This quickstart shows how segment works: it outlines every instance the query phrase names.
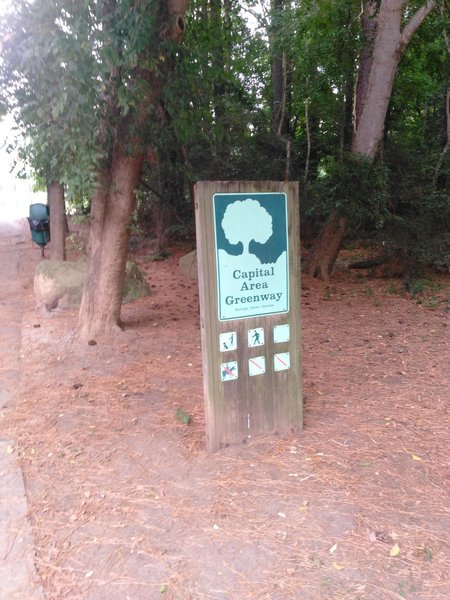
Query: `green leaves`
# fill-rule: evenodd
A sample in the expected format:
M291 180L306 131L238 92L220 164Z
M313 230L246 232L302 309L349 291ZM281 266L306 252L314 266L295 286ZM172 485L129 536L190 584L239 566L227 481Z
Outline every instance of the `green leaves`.
M370 222L377 227L382 226L387 215L388 202L387 171L383 164L371 161L365 157L347 153L342 160L337 160L331 157L323 160L320 166L320 173L314 187L322 201L321 208L326 212L330 213L337 209L339 213L346 216L354 227Z
M95 105L96 86L92 86L95 59L92 54L87 21L89 14L87 7L78 6L76 13L71 13L72 3L66 0L50 3L43 0L36 0L30 4L24 1L18 3L19 11L2 19L0 26L3 39L7 40L4 46L4 58L0 70L0 82L3 96L7 98L8 108L14 110L17 125L23 134L20 154L43 181L71 181L70 173L75 165L83 164L87 170L91 167L94 150L92 131L95 127L93 106Z

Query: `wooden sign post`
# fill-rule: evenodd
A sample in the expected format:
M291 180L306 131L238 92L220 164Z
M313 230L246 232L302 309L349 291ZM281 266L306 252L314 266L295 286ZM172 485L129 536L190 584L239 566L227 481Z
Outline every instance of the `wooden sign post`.
M266 182L199 182L195 187L197 242L207 444L208 450L213 452L230 444L242 442L255 435L267 432L298 431L302 426L300 310L300 269L298 183Z

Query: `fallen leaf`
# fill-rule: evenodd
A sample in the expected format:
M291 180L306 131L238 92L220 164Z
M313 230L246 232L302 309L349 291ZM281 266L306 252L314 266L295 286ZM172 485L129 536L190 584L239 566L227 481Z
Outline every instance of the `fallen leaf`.
M9 445L8 444L6 451L8 455L12 454L15 450L13 446Z
M338 571L340 571L344 569L345 568L344 566L339 564L340 563L333 562L332 565L333 563L333 568Z
M398 544L395 544L391 547L390 552L390 557L395 557L399 555L400 553L400 548Z
M413 460L418 461L422 461L423 459L419 456L415 454L412 454L411 456Z

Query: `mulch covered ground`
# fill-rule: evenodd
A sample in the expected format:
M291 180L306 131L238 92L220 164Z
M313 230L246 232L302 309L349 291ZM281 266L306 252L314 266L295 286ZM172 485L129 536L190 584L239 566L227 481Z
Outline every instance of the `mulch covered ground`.
M176 266L185 249L177 247L166 261L148 262L149 248L139 248L136 257L146 271L153 294L124 307L125 333L112 339L97 339L97 345L78 344L74 335L77 322L76 311L47 312L37 308L32 291L34 268L41 256L27 239L22 255L21 272L26 300L22 347L22 379L12 406L2 416L2 432L16 442L24 473L36 547L36 564L49 600L318 600L446 599L450 597L450 512L449 399L450 380L449 281L431 278L417 297L405 294L400 280L370 280L362 273L339 271L328 286L304 276L302 294L304 429L297 437L265 436L211 455L205 452L200 339L196 282L187 279ZM189 414L191 423L185 424L179 414Z

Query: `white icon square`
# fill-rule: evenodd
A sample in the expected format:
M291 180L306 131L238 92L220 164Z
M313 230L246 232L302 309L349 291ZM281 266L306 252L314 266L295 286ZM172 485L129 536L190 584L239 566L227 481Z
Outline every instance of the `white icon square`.
M249 376L254 376L264 374L266 371L265 356L259 356L257 357L253 357L248 360L248 370Z
M286 370L290 368L290 355L289 351L284 353L278 353L274 355L274 369L275 371L279 371Z
M235 350L237 349L237 336L236 332L227 332L225 333L221 333L219 336L220 351L225 352Z
M289 324L285 324L281 325L275 325L273 329L273 339L274 343L279 343L288 342L290 339L290 328Z
M220 364L221 380L222 382L234 380L238 378L238 365L237 361L232 361Z
M260 327L262 328L249 329L248 332L248 347L256 347L264 345L264 328Z

